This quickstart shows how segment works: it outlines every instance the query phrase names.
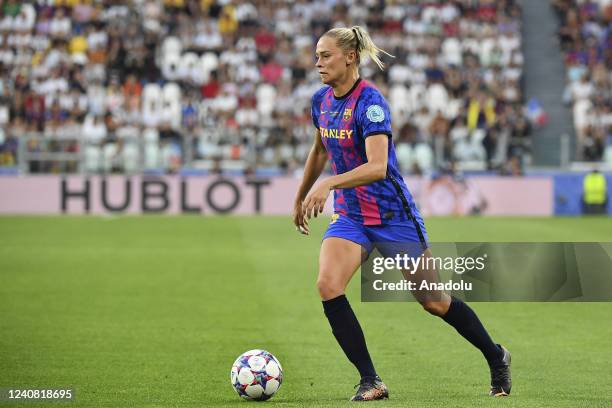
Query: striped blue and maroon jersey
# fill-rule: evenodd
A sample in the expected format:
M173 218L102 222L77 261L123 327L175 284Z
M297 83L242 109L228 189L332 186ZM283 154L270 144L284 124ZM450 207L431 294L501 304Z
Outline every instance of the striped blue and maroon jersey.
M334 190L334 213L343 214L365 225L395 224L409 220L397 189L400 188L413 214L418 214L412 197L401 176L392 139L391 120L388 104L379 91L365 80L359 79L348 93L341 97L335 97L332 88L328 86L322 88L313 95L311 108L313 123L319 131L334 173L341 174L349 171L367 162L365 139L370 135L385 134L389 136L387 177L370 185L353 188L338 189Z

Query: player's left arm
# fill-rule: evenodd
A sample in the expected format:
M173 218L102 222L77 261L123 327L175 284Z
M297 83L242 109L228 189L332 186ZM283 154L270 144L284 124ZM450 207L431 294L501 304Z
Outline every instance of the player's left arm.
M385 134L374 134L367 137L365 142L367 162L359 166L348 172L332 176L322 181L310 191L303 203L303 210L305 215L309 217L315 217L322 212L326 201L331 190L345 188L352 188L369 184L384 179L387 171L388 153L389 136Z

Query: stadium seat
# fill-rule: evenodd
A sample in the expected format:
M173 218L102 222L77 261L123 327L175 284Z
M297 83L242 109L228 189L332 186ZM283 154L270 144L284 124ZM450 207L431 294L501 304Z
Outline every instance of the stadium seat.
M180 59L180 63L177 72L178 77L183 80L189 80L194 82L199 85L204 84L204 75L203 70L201 65L201 61L197 54L189 52L182 55Z
M391 114L394 119L397 123L401 123L405 122L412 111L411 102L410 96L408 90L405 86L400 84L396 84L391 87L389 94Z
M409 101L410 111L413 113L419 111L423 105L424 101L424 97L426 89L423 85L419 84L413 84L409 89Z
M257 108L258 111L261 115L268 116L272 113L276 104L276 89L272 85L263 83L259 85L256 90Z
M480 43L478 39L474 38L465 38L463 39L462 40L462 51L464 52L468 52L472 53L476 55L480 55Z
M426 6L423 10L421 17L422 21L427 22L429 22L438 21L440 16L440 12L438 8L433 6Z
M471 141L477 145L481 145L483 141L486 136L486 131L483 129L477 128L479 129L475 129L472 133L472 137Z
M477 129L472 132L472 137L470 141L473 156L475 160L484 162L486 159L486 152L483 143L484 139L486 136L486 131L483 129Z
M296 147L295 152L295 158L300 162L305 162L306 159L310 151L310 146L306 144L300 144Z
M103 156L102 170L106 173L110 173L113 169L113 167L118 167L119 161L117 156L118 148L117 143L108 143L103 146L102 150Z
M494 39L490 38L486 38L481 41L480 46L480 52L479 57L482 65L486 67L490 65L491 63L492 52L496 44Z
M201 68L203 72L203 78L204 82L207 82L209 78L211 72L217 69L219 64L219 60L216 54L208 52L203 54L200 58L201 64Z
M219 145L217 141L213 138L206 134L202 134L197 141L197 150L198 156L205 159L209 159L217 157L221 155L221 150Z
M445 112L447 108L448 102L448 93L445 87L442 84L437 83L430 85L426 92L425 96L427 105L430 112L434 113L438 111Z
M414 149L414 158L419 167L422 171L426 173L431 172L434 166L434 155L433 151L429 145L425 143L418 143Z
M161 47L161 56L163 57L169 55L181 55L182 51L182 46L181 42L178 38L173 36L170 36L165 38Z
M397 159L401 169L402 173L407 174L411 172L414 162L414 151L413 147L409 144L405 143L399 143L396 147L396 153Z
M460 113L464 105L463 99L458 98L452 98L447 101L447 105L443 112L446 118L451 120L457 117Z
M411 72L410 68L405 65L400 64L396 64L391 66L389 70L389 79L392 84L403 84L408 83L411 77Z
M92 145L85 145L84 152L84 167L86 172L91 173L97 173L101 170L102 164L102 150L100 147Z
M292 160L294 157L294 147L288 144L282 144L279 148L278 150L279 160L282 160L287 161Z
M144 88L142 96L142 101L143 121L146 126L156 126L164 122L169 122L173 128L178 128L181 123L181 91L179 86L175 83L167 83L162 89L156 84L147 84Z
M106 90L101 86L97 85L93 85L88 87L87 92L88 103L88 107L89 113L99 116L103 115L105 112Z
M121 128L117 132L117 137L123 141L123 147L121 153L122 169L128 173L134 173L138 171L140 167L140 150L139 143L140 133L138 128L130 126Z
M270 147L265 147L267 148L264 148L261 156L262 158L262 162L267 164L271 164L275 162L275 153L274 149Z
M145 170L149 170L158 169L160 166L159 134L156 128L146 128L142 134L142 138L144 142L144 166Z
M167 54L161 56L162 60L161 65L161 70L165 78L172 80L177 80L180 78L179 71L182 60L180 55L176 54Z
M159 123L159 113L162 108L162 94L160 86L152 83L145 86L142 93L142 107L143 121L146 126L157 126Z
M123 148L122 152L123 168L124 172L132 174L135 173L139 170L140 166L139 160L140 156L139 147L137 143L127 143Z
M159 113L163 120L169 122L173 128L180 128L182 116L181 99L181 88L175 83L168 83L162 88L163 104Z
M237 122L240 126L256 126L259 122L259 118L260 116L257 110L253 109L238 109L235 114L235 118Z
M37 14L35 9L33 5L28 3L25 3L21 5L20 11L24 18L18 23L21 25L21 29L25 28L30 30L34 27L36 20Z
M445 39L442 45L442 51L444 58L445 62L450 65L460 66L462 63L462 53L461 44L457 38L453 37L450 37Z
M483 129L477 129L470 134L459 132L455 132L453 136L454 147L453 150L453 154L458 161L462 163L465 162L484 162L486 158L486 152L482 143L486 133ZM470 168L474 168L474 165L470 165ZM475 167L482 167L479 165Z

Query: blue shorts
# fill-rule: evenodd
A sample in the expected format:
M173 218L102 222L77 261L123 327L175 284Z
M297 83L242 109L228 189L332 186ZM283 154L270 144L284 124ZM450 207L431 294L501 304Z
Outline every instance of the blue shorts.
M418 215L414 221L410 220L402 223L387 225L364 225L344 215L334 214L332 221L324 235L323 240L331 237L342 238L356 243L362 246L368 254L375 248L385 257L394 257L396 254L405 253L412 257L418 257L428 246L428 240L427 233L422 218Z

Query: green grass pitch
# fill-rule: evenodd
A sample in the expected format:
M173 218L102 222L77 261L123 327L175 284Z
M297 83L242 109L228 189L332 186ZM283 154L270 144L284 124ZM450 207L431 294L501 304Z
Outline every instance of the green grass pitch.
M158 407L247 406L229 385L230 365L239 354L251 348L264 348L275 354L283 365L285 376L282 388L266 406L345 406L358 380L356 371L346 360L332 336L315 289L318 249L327 219L315 220L310 238L296 234L289 218L283 217L0 217L0 387L75 387L76 401L60 405L79 407ZM360 304L358 278L354 280L347 293L362 324L377 369L391 390L391 400L373 403L377 407L612 407L612 303L472 303L494 338L512 350L514 386L510 399L488 398L488 370L482 356L440 319L434 318L412 303ZM434 218L425 221L432 241L611 241L612 218ZM0 406L59 406L55 403L23 403L0 402Z

